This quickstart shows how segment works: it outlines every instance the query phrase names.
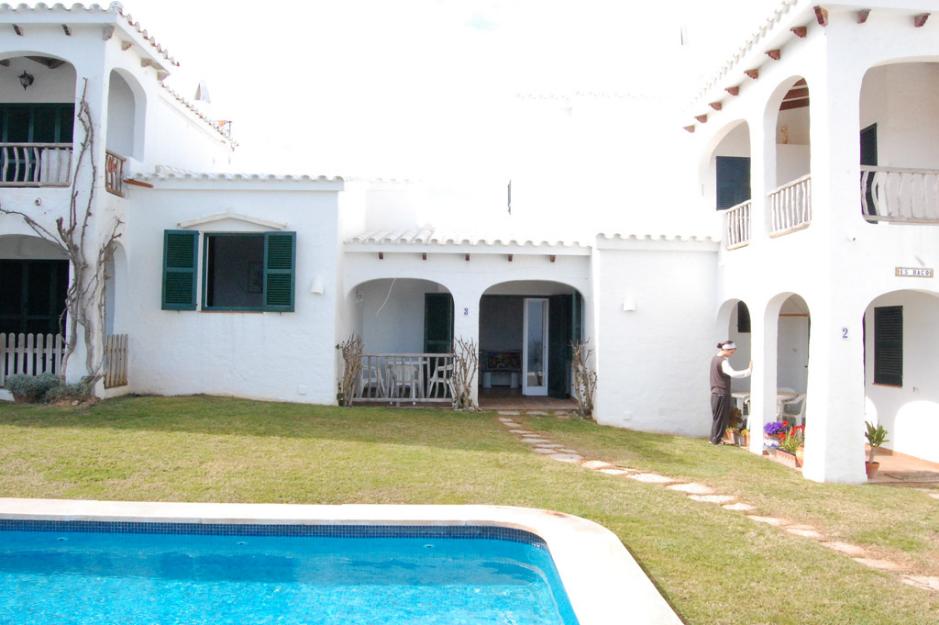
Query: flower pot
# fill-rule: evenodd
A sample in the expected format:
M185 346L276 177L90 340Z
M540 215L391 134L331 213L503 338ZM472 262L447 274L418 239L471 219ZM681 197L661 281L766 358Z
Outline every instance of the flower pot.
M769 458L783 465L794 469L799 467L798 461L795 454L787 452L778 448L770 448Z
M749 447L749 434L747 433L741 433L740 438L742 448L743 447Z
M804 462L804 448L800 447L797 450L795 454L797 462L797 467L802 467Z
M870 480L874 479L878 471L880 464L879 462L874 462L866 461L865 466L867 477Z

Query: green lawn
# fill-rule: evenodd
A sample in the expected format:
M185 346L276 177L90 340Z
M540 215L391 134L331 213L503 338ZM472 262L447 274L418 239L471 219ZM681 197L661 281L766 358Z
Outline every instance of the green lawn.
M551 508L592 519L615 531L679 613L691 625L747 624L920 625L939 622L939 596L903 585L895 575L871 571L816 544L663 489L599 474L534 455L503 428L492 414L459 414L432 410L340 409L198 397L194 398L129 398L103 402L89 409L0 405L0 496L159 500L324 503L485 503ZM811 522L844 538L880 547L915 564L934 562L939 536L939 505L921 493L889 488L828 486L807 483L789 470L733 449L713 449L703 441L601 428L589 423L541 418L520 418L526 425L601 458L707 482L760 506L762 510Z

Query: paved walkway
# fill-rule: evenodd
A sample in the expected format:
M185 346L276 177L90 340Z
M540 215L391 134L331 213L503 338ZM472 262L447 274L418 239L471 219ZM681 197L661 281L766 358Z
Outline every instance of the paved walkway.
M860 565L898 575L904 583L930 592L939 592L939 577L917 575L895 562L870 557L863 547L831 539L815 527L780 518L760 515L756 507L733 496L718 493L706 484L685 481L667 476L634 468L615 465L601 460L586 458L576 450L554 442L545 435L527 430L511 417L520 415L519 411L499 411L499 421L524 444L528 445L533 452L562 463L579 465L585 469L620 479L629 479L655 487L682 493L695 502L720 506L729 513L742 513L753 522L775 527L791 535L818 542L823 546L850 557ZM939 499L939 493L927 492L929 496Z

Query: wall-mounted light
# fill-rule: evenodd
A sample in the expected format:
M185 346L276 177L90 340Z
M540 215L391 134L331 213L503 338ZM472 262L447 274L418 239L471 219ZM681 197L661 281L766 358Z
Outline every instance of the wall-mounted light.
M20 83L25 91L27 88L33 84L35 79L33 75L28 72L24 70L22 74L18 78Z
M324 282L321 276L316 276L313 281L310 292L316 295L322 295L325 293L325 289Z

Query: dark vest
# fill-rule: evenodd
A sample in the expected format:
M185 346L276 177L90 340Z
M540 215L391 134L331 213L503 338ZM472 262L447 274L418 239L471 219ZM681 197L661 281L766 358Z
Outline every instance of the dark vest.
M722 363L728 358L718 355L713 357L710 366L710 386L712 394L726 395L730 395L730 386L731 380L730 376L724 373L722 369Z

